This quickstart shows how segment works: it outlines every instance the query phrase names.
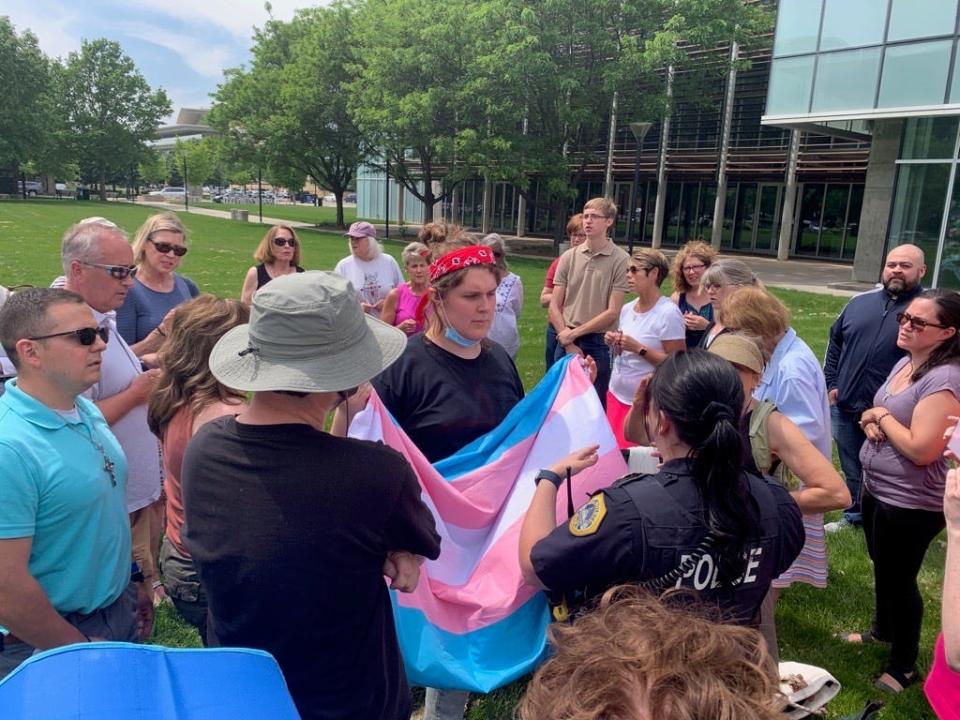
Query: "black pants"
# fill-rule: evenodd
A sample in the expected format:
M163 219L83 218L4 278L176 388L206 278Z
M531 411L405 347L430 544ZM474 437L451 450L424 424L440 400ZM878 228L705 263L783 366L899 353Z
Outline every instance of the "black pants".
M864 489L862 495L863 526L869 555L874 565L876 607L872 631L879 639L892 643L888 669L903 673L913 671L917 660L923 612L923 601L918 588L917 579L928 546L945 527L944 512L900 508L880 501Z

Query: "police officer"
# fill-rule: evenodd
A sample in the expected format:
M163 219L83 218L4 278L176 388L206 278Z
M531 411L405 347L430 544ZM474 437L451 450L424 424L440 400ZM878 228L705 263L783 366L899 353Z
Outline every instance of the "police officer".
M743 403L743 389L736 371L724 360L698 349L670 356L658 367L648 389L647 429L662 457L663 465L656 475L630 475L594 495L564 524L555 528L556 492L567 466L574 473L597 462L597 447L579 450L538 475L538 486L520 533L520 560L526 581L571 599L577 596L587 600L614 584L636 581L657 592L671 588L693 589L701 602L715 605L727 621L753 625L771 581L789 567L803 546L804 532L799 508L782 485L743 473L741 438L737 423Z

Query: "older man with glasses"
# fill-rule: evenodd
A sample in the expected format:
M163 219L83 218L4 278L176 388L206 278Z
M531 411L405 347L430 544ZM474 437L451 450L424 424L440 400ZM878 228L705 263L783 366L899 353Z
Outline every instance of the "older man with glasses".
M13 295L0 311L0 344L19 373L0 400L0 466L4 475L0 487L0 679L36 651L96 639L131 641L136 639L135 591L130 578L131 543L125 501L127 465L122 450L97 407L80 394L97 381L110 330L98 326L92 312L80 296L65 290L34 288Z
M133 558L140 570L133 574L139 583L138 611L142 640L149 636L153 621L153 591L156 575L156 558L162 530L163 504L159 502L162 480L162 466L159 444L147 425L147 400L159 374L159 370L143 370L140 360L117 331L115 310L123 304L133 283L134 254L126 234L114 224L101 218L95 218L74 225L65 234L61 250L66 289L77 293L92 308L97 325L110 331L110 340L102 357L102 370L99 380L85 393L99 408L121 445L129 463L129 477L126 494L133 538Z

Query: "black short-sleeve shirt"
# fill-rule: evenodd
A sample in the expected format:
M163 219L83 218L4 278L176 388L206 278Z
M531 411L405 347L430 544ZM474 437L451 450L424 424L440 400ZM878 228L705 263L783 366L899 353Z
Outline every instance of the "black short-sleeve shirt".
M386 407L411 439L431 463L451 455L497 426L524 396L523 386L513 361L505 350L495 343L485 344L477 358L468 360L454 355L426 340L422 333L410 338L402 356L374 380L373 385Z
M388 550L404 550L435 559L441 548L432 515L420 498L420 486L403 456L380 444L334 437L303 424L247 425L228 417L207 423L188 445L183 464L182 479L185 514L184 539L208 595L210 617L208 638L213 645L267 649L277 659L302 717L330 719L409 718L410 698L382 569Z
M594 597L613 585L657 579L680 566L685 556L691 555L708 533L703 503L694 480L690 460L675 460L665 463L657 475L631 476L596 494L576 515L534 546L530 557L539 580L552 591ZM741 583L733 588L721 587L716 580L716 565L710 553L705 554L689 573L679 579L673 586L695 589L701 601L717 606L725 617L740 624L752 623L772 580L787 569L799 553L805 538L800 510L785 488L776 483L748 475L750 492L760 506L761 524L755 542L751 543L747 568Z

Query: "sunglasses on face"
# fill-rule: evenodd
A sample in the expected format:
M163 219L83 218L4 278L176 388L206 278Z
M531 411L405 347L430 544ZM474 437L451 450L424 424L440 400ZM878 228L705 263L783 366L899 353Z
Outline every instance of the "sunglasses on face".
M921 332L928 326L943 329L947 329L948 326L927 321L913 316L905 312L901 312L895 316L899 325L904 327L909 323L916 331Z
M35 341L64 336L70 336L83 346L91 346L98 336L106 344L109 338L109 329L106 327L85 327L79 329L46 335L28 338L30 340Z
M79 261L84 265L100 268L106 270L114 279L123 280L136 274L137 270L137 266L133 265L128 266L124 265L108 265L83 261Z
M167 254L172 251L176 257L182 257L187 254L188 248L184 246L171 244L166 242L156 242L151 239L150 241L158 252L162 254Z
M293 238L275 237L273 241L274 245L281 247L287 245L292 248L296 246L296 240Z

